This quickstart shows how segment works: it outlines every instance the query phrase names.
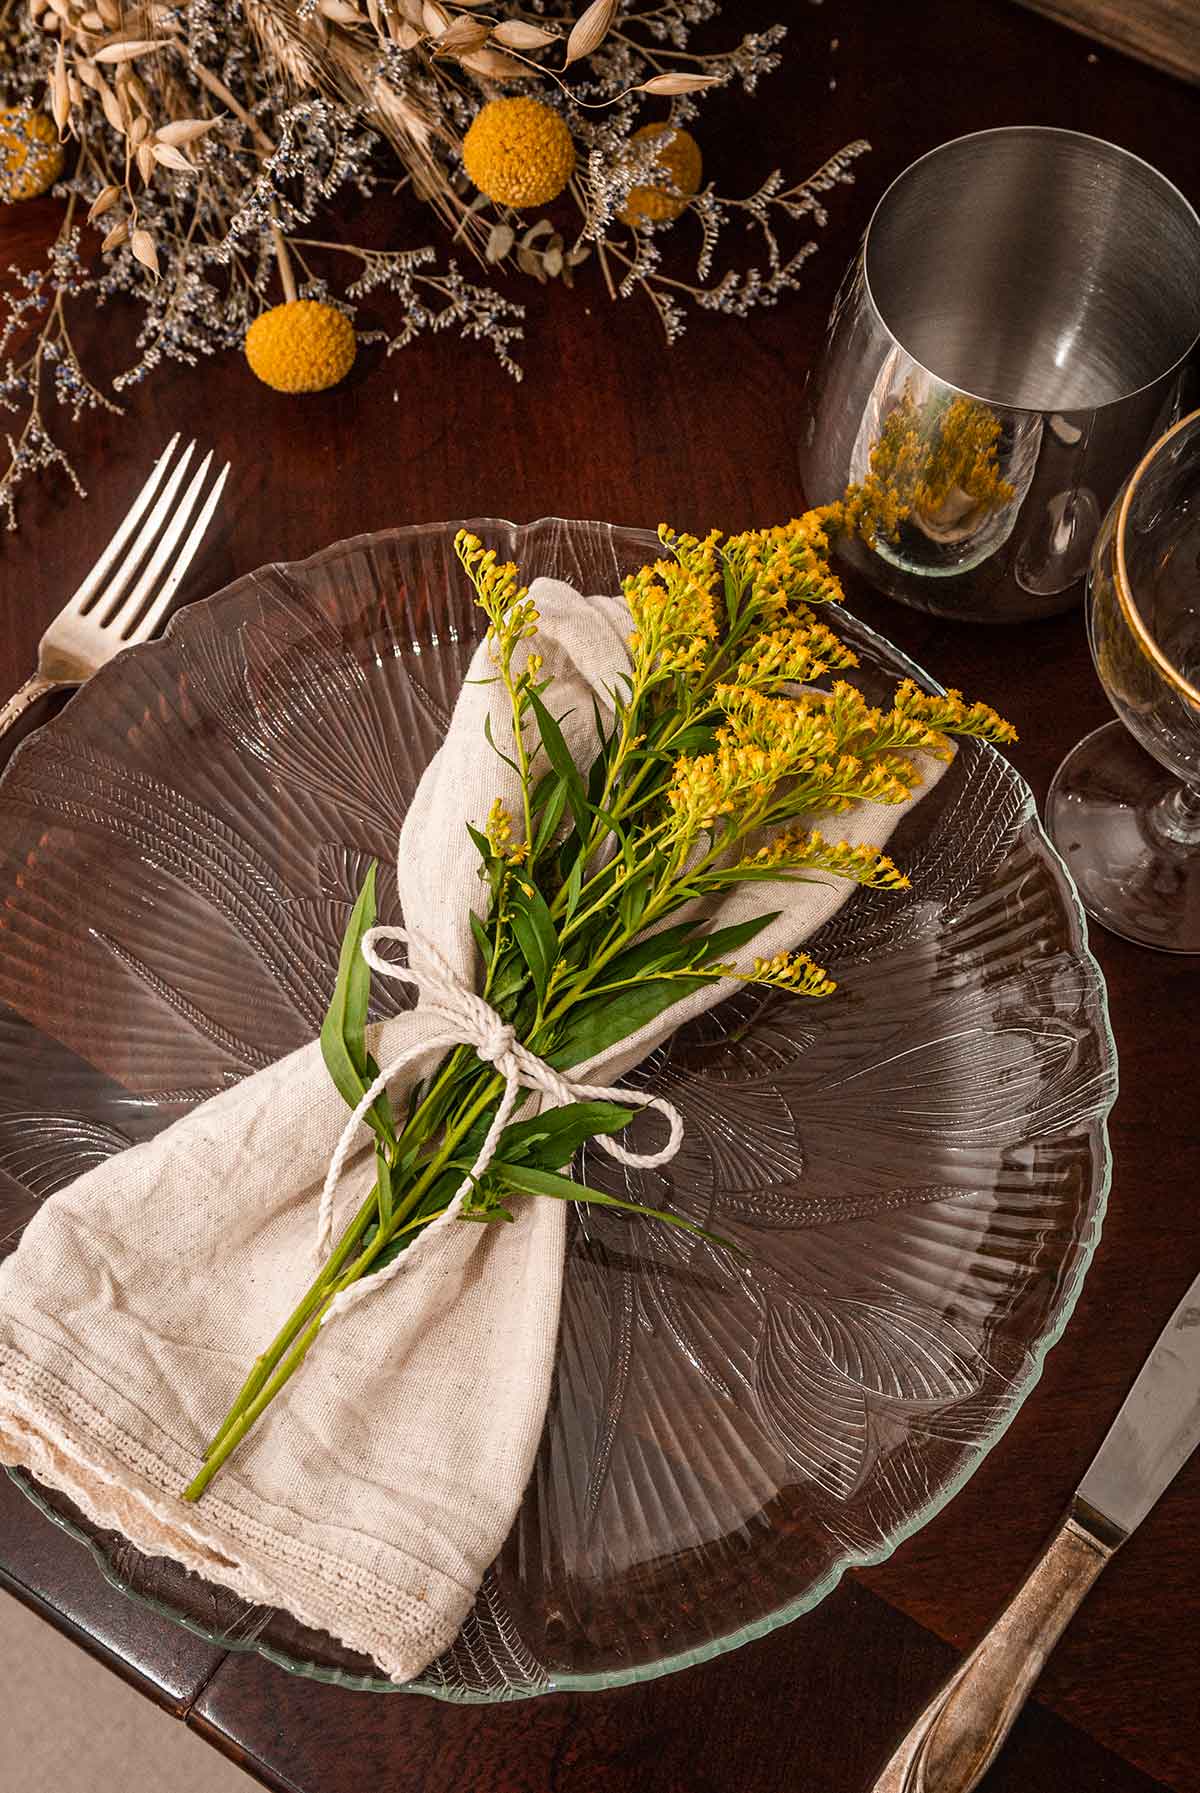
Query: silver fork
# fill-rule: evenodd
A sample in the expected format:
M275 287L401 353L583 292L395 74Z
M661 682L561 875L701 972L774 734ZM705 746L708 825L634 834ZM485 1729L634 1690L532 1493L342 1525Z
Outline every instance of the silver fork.
M211 452L204 457L181 498L176 499L196 444L190 442L171 467L180 436L177 432L162 453L121 525L75 594L50 625L40 643L37 670L0 710L0 737L40 698L56 688L81 684L124 647L149 640L161 627L179 584L208 527L230 469L228 462L201 500L212 460ZM190 520L192 526L177 549Z

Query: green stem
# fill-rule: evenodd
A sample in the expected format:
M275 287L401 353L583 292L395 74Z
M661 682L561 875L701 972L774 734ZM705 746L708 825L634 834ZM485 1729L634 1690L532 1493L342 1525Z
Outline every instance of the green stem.
M452 1156L455 1148L496 1096L503 1082L489 1069L481 1087L452 1126L402 1202L396 1206L388 1229L381 1228L369 1245L339 1277L338 1273L378 1209L374 1188L321 1271L266 1352L261 1354L205 1455L204 1466L185 1493L185 1499L197 1500L212 1476L242 1440L269 1403L302 1362L319 1329L321 1317L333 1296L367 1274L374 1259L396 1238L427 1226L437 1215L414 1217L426 1192ZM446 1072L437 1081L444 1085Z
M352 1250L374 1219L378 1219L378 1185L374 1186L319 1273L266 1350L257 1357L250 1372L205 1453L206 1459L211 1456L259 1393L302 1326L319 1305ZM434 1083L405 1128L395 1154L396 1161L422 1142L437 1123L437 1108L459 1063L459 1053L454 1053L443 1067ZM402 1216L396 1211L388 1237L394 1237L395 1222ZM412 1211L406 1202L403 1212Z
M243 1440L255 1423L300 1364L318 1335L324 1312L336 1294L355 1278L349 1275L327 1292L319 1313L310 1322L283 1361L220 1438L220 1442L211 1450L199 1472L185 1490L183 1498L191 1503L197 1501L220 1467Z
M377 1211L377 1187L373 1186L372 1190L349 1225L321 1272L265 1351L256 1358L250 1372L221 1425L206 1449L206 1459L212 1454L245 1407L256 1397L282 1353L324 1295L331 1277L335 1276Z

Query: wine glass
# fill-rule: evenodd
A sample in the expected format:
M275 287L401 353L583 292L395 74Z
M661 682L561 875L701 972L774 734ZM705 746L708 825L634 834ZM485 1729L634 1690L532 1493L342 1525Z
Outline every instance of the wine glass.
M1095 668L1119 718L1080 741L1056 772L1047 800L1047 829L1073 875L1088 914L1124 938L1171 952L1200 952L1200 410L1182 419L1153 446L1119 492L1096 540L1089 577L1089 636Z

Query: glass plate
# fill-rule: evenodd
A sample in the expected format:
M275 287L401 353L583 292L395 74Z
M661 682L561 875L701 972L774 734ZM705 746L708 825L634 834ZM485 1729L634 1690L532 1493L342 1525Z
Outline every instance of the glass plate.
M913 875L907 896L860 891L810 946L840 984L826 1003L742 994L679 1032L634 1077L677 1103L688 1122L685 1149L668 1169L633 1178L632 1193L742 1236L753 1256L741 1261L670 1229L588 1211L574 1221L567 1264L558 1369L539 1459L515 1527L455 1645L410 1686L445 1698L492 1700L646 1679L730 1648L814 1606L850 1565L880 1560L951 1498L1010 1422L1070 1312L1098 1234L1109 1172L1105 1120L1115 1092L1115 1054L1081 910L1021 780L992 749L968 742L935 792L908 817L892 849ZM0 1168L14 1180L0 1199L0 1237L14 1238L39 1197L317 1033L349 907L370 858L389 863L408 799L443 734L481 620L452 553L453 523L342 542L301 565L267 567L178 615L165 640L122 654L17 753L0 791ZM253 1648L302 1673L361 1687L391 1688L365 1658L92 1527L62 1499L21 1480L120 1586L226 1647ZM523 570L603 591L656 552L654 537L600 523L470 524ZM836 618L880 693L912 663L845 612ZM628 1173L592 1153L584 1174L609 1189ZM382 919L397 919L394 874L382 887Z

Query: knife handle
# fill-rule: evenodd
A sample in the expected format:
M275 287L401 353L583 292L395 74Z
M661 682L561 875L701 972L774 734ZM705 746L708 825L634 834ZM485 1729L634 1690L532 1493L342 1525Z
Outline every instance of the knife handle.
M990 1767L1060 1635L1114 1551L1119 1539L1095 1535L1079 1506L1075 1504L1016 1593L972 1653L926 1707L875 1783L872 1793L970 1793Z

